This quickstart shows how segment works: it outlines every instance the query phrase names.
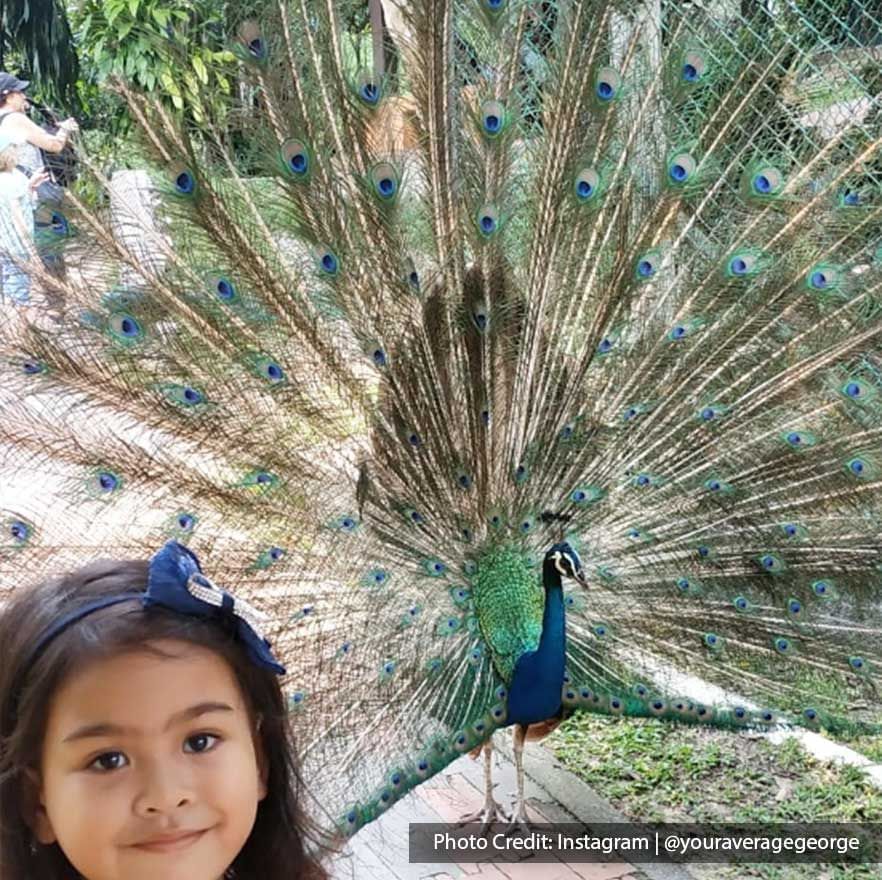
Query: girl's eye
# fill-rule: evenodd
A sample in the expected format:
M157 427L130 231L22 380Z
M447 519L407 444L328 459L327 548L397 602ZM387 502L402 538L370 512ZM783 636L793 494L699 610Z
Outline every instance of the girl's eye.
M200 753L210 751L213 747L210 743L207 745L201 745L207 740L214 740L218 742L220 741L220 737L206 733L202 733L189 737L186 742L189 743L201 743L192 750L196 753Z
M118 769L124 765L117 760L108 761L107 759L120 759L126 757L120 752L108 752L99 756L90 764L88 769L93 769L105 772Z
M93 769L100 772L108 772L122 768L128 760L122 752L113 751L101 754L91 763L87 769ZM187 738L184 751L189 754L198 754L213 750L221 739L219 736L206 733L200 733ZM186 745L192 745L192 749L187 749Z

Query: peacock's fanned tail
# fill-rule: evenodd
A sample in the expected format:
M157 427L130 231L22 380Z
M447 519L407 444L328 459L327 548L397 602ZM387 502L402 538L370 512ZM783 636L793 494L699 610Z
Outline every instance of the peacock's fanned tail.
M239 80L227 104L206 90L187 95L187 118L119 85L144 130L163 200L149 263L115 237L108 213L74 196L48 229L69 263L65 281L38 273L67 303L61 333L4 332L2 377L2 589L99 556L148 556L169 536L190 543L214 581L249 597L274 617L271 638L290 668L286 686L317 814L327 824L349 834L506 722L506 691L518 656L537 647L544 604L539 575L544 551L563 536L577 546L590 578L588 590L567 586L567 676L564 707L739 728L793 724L842 732L879 731L882 651L882 154L882 17L858 1L840 16L820 0L742 15L738 3L692 4L438 0L384 6L398 67L361 59L337 4L295 0L266 6L230 36Z

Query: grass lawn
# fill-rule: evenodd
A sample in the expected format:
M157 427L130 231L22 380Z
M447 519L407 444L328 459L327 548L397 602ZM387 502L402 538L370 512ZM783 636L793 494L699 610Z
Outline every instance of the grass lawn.
M860 769L814 759L793 738L776 747L757 735L727 733L699 727L670 725L653 719L613 719L579 714L566 721L545 743L565 765L630 819L650 821L715 822L728 820L750 822L807 822L812 821L882 823L882 791L871 783ZM756 877L771 880L881 880L882 866L774 865L688 865L688 871L702 880L737 880ZM882 744L862 743L861 751L872 758L882 752Z

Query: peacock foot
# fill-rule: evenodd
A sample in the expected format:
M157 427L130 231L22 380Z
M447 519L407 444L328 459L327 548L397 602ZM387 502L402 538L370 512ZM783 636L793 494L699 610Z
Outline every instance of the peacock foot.
M504 830L507 836L519 831L525 834L530 834L532 830L530 822L527 815L526 806L524 800L521 800L515 804L510 817L508 827Z
M481 826L481 834L486 833L490 826L496 823L508 823L512 818L506 813L501 805L491 798L489 798L481 809L475 812L461 816L457 824L461 826L472 823L480 822Z

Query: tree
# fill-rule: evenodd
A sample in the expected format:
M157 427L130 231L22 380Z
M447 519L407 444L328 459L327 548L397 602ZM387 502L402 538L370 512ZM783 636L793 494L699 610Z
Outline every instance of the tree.
M0 68L5 70L12 52L18 52L25 68L20 71L10 71L38 81L41 94L50 101L57 102L70 111L76 110L78 103L75 87L79 72L78 60L65 10L59 0L0 0Z

